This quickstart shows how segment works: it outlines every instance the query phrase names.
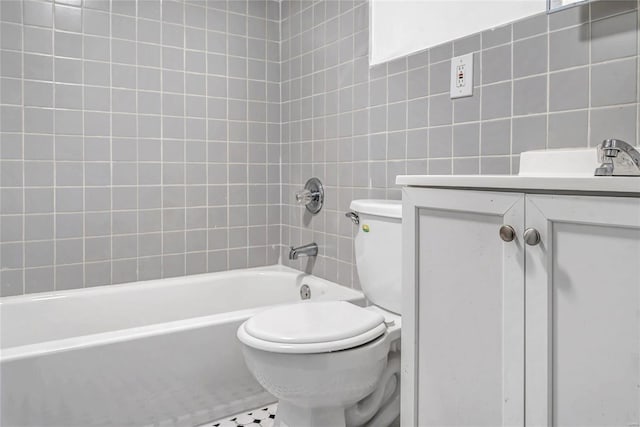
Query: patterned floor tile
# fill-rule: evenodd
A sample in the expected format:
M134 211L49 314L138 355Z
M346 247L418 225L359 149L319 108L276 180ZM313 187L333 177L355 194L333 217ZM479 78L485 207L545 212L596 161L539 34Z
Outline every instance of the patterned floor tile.
M277 403L239 414L220 420L207 423L198 427L272 427L274 424L274 420L277 408Z

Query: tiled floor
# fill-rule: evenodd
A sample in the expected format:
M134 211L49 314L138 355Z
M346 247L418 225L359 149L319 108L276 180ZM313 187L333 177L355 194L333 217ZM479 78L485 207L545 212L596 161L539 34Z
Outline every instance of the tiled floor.
M235 415L224 419L204 424L199 427L272 427L274 424L274 420L277 408L277 402L268 406L249 411L250 412Z

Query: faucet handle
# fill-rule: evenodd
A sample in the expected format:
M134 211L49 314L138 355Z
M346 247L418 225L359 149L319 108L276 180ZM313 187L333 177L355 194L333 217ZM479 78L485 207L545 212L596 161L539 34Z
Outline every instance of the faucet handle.
M318 178L310 178L306 183L304 189L295 193L296 202L301 205L305 206L308 211L313 214L317 214L322 208L324 201L324 189L321 182Z
M313 195L311 191L307 189L305 189L295 193L296 202L301 205L305 205L305 206L313 200Z

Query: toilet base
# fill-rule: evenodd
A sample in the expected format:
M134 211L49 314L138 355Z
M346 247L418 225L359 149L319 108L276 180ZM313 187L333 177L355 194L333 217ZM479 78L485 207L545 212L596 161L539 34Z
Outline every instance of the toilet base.
M390 427L400 414L400 353L395 351L390 354L387 364L376 388L372 393L356 404L346 409L342 407L301 407L281 399L275 421L275 427L353 427L366 425L370 427Z
M346 427L344 408L305 408L299 407L288 402L281 401L278 406L278 411L275 420L274 427L298 427L302 426L309 427Z

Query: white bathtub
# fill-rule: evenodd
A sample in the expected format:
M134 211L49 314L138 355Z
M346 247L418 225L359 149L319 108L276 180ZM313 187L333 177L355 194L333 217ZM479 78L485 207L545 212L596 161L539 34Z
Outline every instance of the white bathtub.
M364 299L361 293L283 266L274 266L113 286L3 298L0 302L0 409L2 426L92 426L195 425L274 401L247 372L235 334L238 326L252 314L271 305L300 301L300 285L309 284L312 300L347 300L363 305Z

